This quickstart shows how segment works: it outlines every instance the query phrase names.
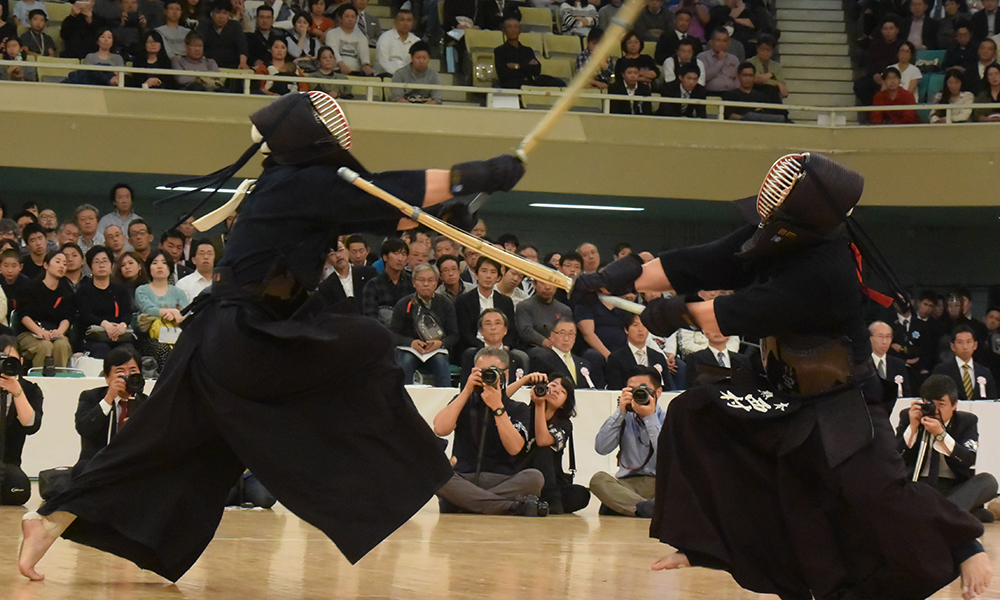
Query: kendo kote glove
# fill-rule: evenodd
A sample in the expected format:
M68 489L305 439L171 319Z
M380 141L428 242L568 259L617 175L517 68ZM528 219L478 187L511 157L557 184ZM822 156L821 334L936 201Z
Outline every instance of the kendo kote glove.
M509 191L514 187L524 174L524 165L518 158L512 155L501 155L485 161L475 161L457 164L452 167L450 177L450 191L454 196L473 195L483 192L490 193L502 191Z
M649 302L644 312L640 316L640 320L652 334L664 337L669 336L679 329L686 329L696 331L700 330L687 306L688 300L685 296L673 296L669 298L658 298Z
M643 262L637 255L628 255L617 260L606 266L598 272L590 274L580 274L574 281L571 297L571 301L575 304L592 304L597 301L597 293L603 289L607 289L610 295L619 296L634 292L635 282L641 275Z

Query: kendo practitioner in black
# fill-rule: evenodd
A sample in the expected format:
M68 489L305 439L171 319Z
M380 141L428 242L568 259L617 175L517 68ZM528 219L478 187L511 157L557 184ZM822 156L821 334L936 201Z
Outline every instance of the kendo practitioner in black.
M683 328L761 339L764 373L719 369L713 382L690 389L670 402L658 445L657 482L651 535L678 550L653 564L654 570L693 566L727 570L744 589L791 599L885 600L926 598L961 575L965 599L985 592L993 572L978 538L985 531L976 518L954 506L930 486L909 481L884 409L862 315L860 267L844 229L848 215L861 197L862 176L814 153L782 157L771 169L756 200L759 222L705 245L670 251L643 265L635 258L617 260L598 274L580 276L574 287L578 298L602 288L617 296L630 290L670 292L676 295L651 301L641 318L653 334L666 335ZM733 289L735 293L699 303L698 290Z
M319 280L325 245L334 236L359 230L389 236L401 226L398 210L337 177L338 167L347 166L414 206L432 207L455 195L510 190L524 173L520 162L511 156L457 165L450 171L401 171L370 174L349 154L350 132L340 107L325 93L313 92L287 95L250 116L255 143L237 163L209 177L227 178L260 149L267 156L253 192L246 197L209 291L200 295L165 368L148 399L64 492L24 518L19 570L29 579L42 580L34 567L58 535L112 553L176 582L202 554L220 522L229 490L247 467L285 507L324 532L353 564L417 512L454 473L440 445L404 390L402 370L395 364L393 334L370 318L346 312L350 302L327 307L321 294L309 294Z

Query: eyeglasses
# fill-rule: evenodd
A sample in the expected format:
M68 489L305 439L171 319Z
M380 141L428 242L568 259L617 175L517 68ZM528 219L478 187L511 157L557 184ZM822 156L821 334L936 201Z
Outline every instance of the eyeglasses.
M555 335L562 337L571 337L575 336L576 331L553 331L552 334Z

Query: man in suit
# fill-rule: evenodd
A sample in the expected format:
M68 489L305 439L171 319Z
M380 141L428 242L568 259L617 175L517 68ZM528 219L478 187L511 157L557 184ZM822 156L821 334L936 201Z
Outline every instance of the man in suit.
M889 355L888 352L893 341L893 328L883 321L875 321L869 327L872 356L877 374L881 381L884 393L883 404L887 415L891 415L897 398L903 397L907 398L912 397L910 382L905 364L902 359Z
M706 90L699 82L700 70L696 63L688 63L680 66L677 79L666 84L663 89L663 96L669 98L706 100ZM657 112L662 116L693 118L706 118L706 106L701 104L665 103L661 103Z
M381 26L379 19L375 16L366 12L366 8L369 3L369 0L353 0L353 4L358 12L358 17L357 26L368 39L370 48L375 48L378 40L382 33Z
M478 335L478 325L481 314L486 308L497 308L507 317L508 331L504 339L504 345L511 348L517 346L516 322L513 301L508 297L494 291L494 287L504 269L498 262L487 257L480 257L476 265L477 288L459 295L455 302L460 338L457 348L459 353L454 357L461 357L465 349L483 347Z
M994 522L994 515L982 506L997 496L998 484L994 476L987 473L975 474L975 464L978 447L978 418L975 414L956 410L958 392L961 388L948 377L936 374L928 378L920 388L921 401L916 399L907 410L900 411L897 438L908 474L912 478L917 468L917 461L921 459L919 480L935 488L962 510L969 511L983 522ZM923 408L933 406L934 414L930 417Z
M128 416L127 406L123 402L131 397L126 388L126 379L128 375L140 373L141 357L133 347L126 345L113 348L104 359L104 369L106 386L84 391L80 395L75 416L75 427L81 438L81 450L79 458L72 471L74 477L80 474L98 451L105 447L127 420Z
M696 43L694 54L699 54L702 50L702 46L701 41L693 37L688 37L688 33L693 16L693 13L687 9L679 9L674 14L674 26L673 30L665 30L660 36L657 42L654 58L657 65L661 65L669 58L674 55L681 41L686 38Z
M973 65L968 67L963 82L963 89L977 95L982 90L986 67L996 63L997 45L994 39L987 38L981 41L977 49L977 53L979 60Z
M173 270L169 279L169 282L174 285L180 280L194 272L194 269L185 265L183 253L184 248L185 238L182 233L175 229L170 229L163 233L160 238L159 249L169 255L173 262Z
M638 315L630 313L625 319L625 330L628 341L627 345L614 351L609 355L605 369L606 380L608 389L622 389L627 382L630 373L634 371L637 366L653 367L660 373L663 380L665 389L674 389L666 357L662 353L647 345L649 331L643 324Z
M913 43L917 50L932 49L938 49L938 37L940 26L939 22L927 14L928 8L927 0L911 0L910 5L911 17L901 22L900 37Z
M478 322L478 329L481 340L478 346L467 348L461 355L460 387L464 387L473 369L477 352L484 347L498 348L507 351L509 356L508 384L515 382L525 374L530 372L528 368L529 362L528 356L524 351L505 347L503 341L508 331L508 320L506 315L497 308L487 308L482 313Z
M709 348L690 354L686 359L686 380L689 388L693 387L699 383L699 378L705 376L698 367L702 365L731 369L737 367L741 367L748 370L752 369L750 359L741 354L729 351L727 347L730 338L720 333L706 332L709 343Z
M4 411L4 426L0 433L0 457L3 463L3 471L0 480L0 505L23 505L31 498L31 485L28 477L21 468L22 451L27 436L35 433L41 428L43 395L38 386L20 377L11 377L0 375L0 411ZM10 336L0 336L0 347L3 353L17 361L21 361L16 339Z
M934 368L933 373L950 376L958 388L958 400L969 400L996 399L998 395L995 381L989 369L980 363L973 361L973 355L978 346L972 328L965 325L960 325L953 330L951 348L955 355L954 359L946 361Z
M983 0L983 9L973 14L971 20L972 32L976 39L980 40L984 40L994 36L1000 33L1000 22L998 10L998 0Z
M360 315L362 309L362 294L365 284L377 275L375 269L369 266L355 267L349 260L349 253L343 241L336 240L336 247L329 250L333 257L333 271L318 285L318 291L330 305L350 298Z
M625 68L621 79L609 86L608 93L612 95L625 95L635 98L651 97L652 91L648 83L639 82L639 65L631 64ZM610 114L652 115L651 102L647 100L611 100Z
M575 343L577 330L574 322L569 319L560 319L554 326L549 338L552 343L552 348L538 347L532 348L528 353L533 372L540 372L548 374L556 374L570 377L576 384L578 388L586 388L603 389L605 385L603 373L594 371L590 363L584 359L572 354L572 349Z

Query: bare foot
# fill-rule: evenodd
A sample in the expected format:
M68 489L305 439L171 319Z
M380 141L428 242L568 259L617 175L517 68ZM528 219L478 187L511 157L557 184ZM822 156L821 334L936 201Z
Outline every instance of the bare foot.
M19 552L18 567L21 574L33 581L44 581L44 576L33 569L57 538L46 532L42 521L38 519L28 519L22 521L22 530L24 538Z
M689 561L686 555L680 552L676 552L663 558L662 558L653 563L652 570L668 570L691 566Z
M986 591L991 581L993 574L992 566L986 552L979 552L960 564L962 588L963 593L962 596L964 600L971 600L978 597Z

